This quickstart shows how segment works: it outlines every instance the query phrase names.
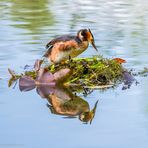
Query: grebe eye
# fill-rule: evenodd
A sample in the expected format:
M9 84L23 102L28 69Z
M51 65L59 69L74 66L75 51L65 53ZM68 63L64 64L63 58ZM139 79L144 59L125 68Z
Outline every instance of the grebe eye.
M84 36L86 35L86 30L84 30L80 33Z

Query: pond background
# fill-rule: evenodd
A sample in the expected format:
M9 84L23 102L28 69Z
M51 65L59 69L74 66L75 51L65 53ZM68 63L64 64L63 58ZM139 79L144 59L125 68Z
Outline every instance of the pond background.
M28 148L37 147L63 147L67 148L72 147L85 148L89 147L94 148L116 148L121 147L148 148L148 79L145 77L138 77L139 85L133 85L129 90L121 91L122 85L115 89L111 89L105 92L97 90L85 98L92 108L95 102L99 100L98 106L96 111L96 115L91 125L87 124L83 124L77 119L66 119L50 113L46 105L47 101L36 94L35 90L29 92L23 93L19 91L18 86L14 89L8 88L7 83L10 76L7 69L11 68L18 72L22 72L25 65L33 65L34 61L42 57L46 50L45 45L49 40L58 35L70 33L75 34L80 28L90 28L94 35L99 52L106 57L112 58L119 57L127 61L125 67L134 69L137 71L143 69L143 67L148 67L148 0L94 0L43 0L0 0L0 88L0 148L10 147L23 147ZM79 57L90 57L96 54L95 50L91 46Z

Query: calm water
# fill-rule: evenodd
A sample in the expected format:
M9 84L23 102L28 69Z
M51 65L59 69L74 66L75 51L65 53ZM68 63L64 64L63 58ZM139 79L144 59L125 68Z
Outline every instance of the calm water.
M13 89L7 87L7 82L10 76L7 71L8 67L14 69L18 72L22 72L25 65L33 65L36 58L41 58L44 52L46 51L44 47L48 40L57 35L69 33L75 33L81 28L91 28L96 40L96 44L102 54L106 57L120 57L127 61L125 67L139 70L148 65L148 0L94 0L36 0L0 0L0 78L2 78L0 81L0 148L13 147L34 148L48 147L81 148L118 148L120 147L125 148L136 147L148 148L148 79L143 77L137 78L140 83L138 86L133 85L131 89L122 91L120 86L116 89L111 89L105 92L97 90L85 97L81 94L78 95L88 104L91 110L98 99L99 101L98 106L96 110L96 114L92 124L84 124L77 118L66 119L61 116L55 115L50 112L46 105L48 101L40 97L35 90L27 92L20 92L18 88ZM91 56L96 54L95 50L91 47L81 55L82 57Z

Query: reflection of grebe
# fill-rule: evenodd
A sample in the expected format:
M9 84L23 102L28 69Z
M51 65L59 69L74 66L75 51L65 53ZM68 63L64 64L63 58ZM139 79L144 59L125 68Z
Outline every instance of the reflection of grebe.
M47 99L49 103L47 106L48 106L51 112L52 113L58 115L62 115L70 117L74 117L78 116L81 121L84 122L91 122L94 117L98 101L95 104L94 108L90 111L89 105L88 102L78 96L72 94L68 89L63 87L59 87L53 88L45 86L39 86L38 88L37 86L37 91L40 96Z
M78 96L74 95L69 89L65 87L57 84L66 78L70 72L70 70L68 69L62 69L58 71L54 74L49 73L46 69L42 68L40 68L40 64L38 60L35 65L35 67L37 71L37 76L35 80L28 76L22 76L19 80L19 87L21 91L29 91L35 88L36 88L37 93L43 98L45 98L47 99L49 103L48 106L51 111L53 114L62 115L70 117L74 117L78 116L81 121L86 122L91 122L94 117L97 105L98 102L96 102L94 107L90 112L90 110L88 102Z
M95 104L94 108L91 111L88 102L78 96L75 95L71 93L71 91L66 88L62 87L58 87L54 85L43 85L41 84L36 86L34 82L34 84L29 81L29 85L27 85L28 81L28 79L23 79L23 84L22 84L22 77L19 82L21 92L22 91L29 91L35 88L36 88L37 93L43 98L45 98L49 101L48 105L47 105L51 112L52 113L58 115L62 115L70 117L74 117L78 116L81 121L86 123L90 121L91 122L94 117L98 101ZM25 84L24 86L22 85ZM30 86L31 83L31 88ZM25 81L27 82L24 82Z

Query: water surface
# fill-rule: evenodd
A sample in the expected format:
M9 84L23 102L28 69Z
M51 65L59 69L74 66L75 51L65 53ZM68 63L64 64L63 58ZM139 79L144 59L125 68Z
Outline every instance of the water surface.
M130 1L126 0L87 0L83 1L79 0L64 0L66 1L57 0L0 0L0 69L0 98L0 148L11 147L23 147L27 148L38 147L63 147L67 148L72 147L85 148L89 147L94 148L112 148L124 147L144 148L148 147L148 85L148 79L144 77L137 78L140 83L139 85L133 85L131 88L124 91L121 90L122 86L104 92L96 90L85 98L82 94L78 95L89 104L91 110L94 106L95 102L99 100L95 116L91 124L84 124L77 118L66 119L58 115L52 114L46 105L48 101L40 97L35 90L27 92L20 92L18 86L14 89L7 88L7 82L10 76L7 71L8 66L18 72L22 72L25 65L33 65L36 58L41 58L46 50L44 47L48 41L57 35L71 33L75 34L80 28L90 28L95 36L96 44L99 49L100 54L111 58L120 57L127 61L125 67L139 70L148 65L148 0L134 0ZM95 50L90 46L88 50L79 56L81 57L90 57L96 54Z

